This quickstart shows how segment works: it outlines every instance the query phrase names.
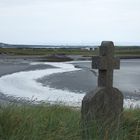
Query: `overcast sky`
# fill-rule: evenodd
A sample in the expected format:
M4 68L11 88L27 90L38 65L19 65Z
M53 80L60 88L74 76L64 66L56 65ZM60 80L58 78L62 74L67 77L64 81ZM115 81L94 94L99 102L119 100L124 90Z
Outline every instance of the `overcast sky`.
M99 42L103 40L111 40L117 43L129 43L140 44L140 0L0 0L0 42L10 43L27 44L93 44Z

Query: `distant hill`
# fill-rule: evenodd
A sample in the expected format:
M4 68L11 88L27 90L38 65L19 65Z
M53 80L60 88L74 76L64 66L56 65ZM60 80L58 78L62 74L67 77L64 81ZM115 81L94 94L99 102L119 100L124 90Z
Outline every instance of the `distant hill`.
M91 46L89 45L32 45L18 44L14 44L0 43L0 48L64 48L75 49L79 48L78 49L80 48L83 49L98 48L98 45L94 46L96 45ZM125 45L127 46L116 46L117 49L139 49L140 47L140 46L135 46L131 45L133 46L129 46Z
M0 48L7 48L12 47L12 45L4 43L0 43Z
M98 46L89 46L87 45L88 46L83 45L85 46L79 45L32 45L18 44L19 45L15 44L12 44L0 43L0 48L94 48Z

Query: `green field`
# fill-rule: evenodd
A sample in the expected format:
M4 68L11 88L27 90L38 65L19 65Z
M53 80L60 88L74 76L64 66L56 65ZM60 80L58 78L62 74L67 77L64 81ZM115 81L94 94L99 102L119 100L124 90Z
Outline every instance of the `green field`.
M91 55L95 53L94 51L85 50L77 49L71 49L59 48L51 49L45 48L47 49L43 48L0 48L0 53L3 54L18 55L43 55L45 56L53 54L59 54L74 55Z
M73 55L78 55L87 56L98 55L98 48L97 48L94 50L89 50L77 48L74 49L70 48L0 48L0 54L15 55L37 55L46 56L54 54L58 54ZM136 46L130 47L126 47L116 46L115 54L118 56L140 56L140 47L134 47Z
M81 126L81 121L80 110L74 109L68 107L60 106L53 106L43 105L33 106L29 105L23 106L11 105L7 105L9 106L0 106L0 140L81 140L82 133L83 129ZM129 109L124 111L123 118L122 120L117 127L117 131L113 130L112 130L111 134L107 133L107 130L105 134L97 130L102 126L94 125L90 125L90 130L94 130L92 131L91 131L90 135L92 139L90 140L140 140L140 109Z

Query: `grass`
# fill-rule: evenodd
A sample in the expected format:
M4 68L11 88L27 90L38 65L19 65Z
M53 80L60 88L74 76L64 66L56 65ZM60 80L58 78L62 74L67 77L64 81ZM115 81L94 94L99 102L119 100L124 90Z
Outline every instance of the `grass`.
M16 55L40 55L45 56L57 54L73 55L92 55L96 52L87 50L76 49L72 49L58 48L52 49L54 48L50 49L52 48L0 48L0 52L1 54Z
M0 139L3 140L62 140L66 139L65 140L73 138L77 139L79 136L79 127L80 113L77 111L72 111L71 109L64 107L60 107L54 106L50 107L38 106L15 106L11 105L13 106L1 107L0 112Z
M33 106L29 105L21 106L13 105L9 105L7 106L1 106L0 109L0 140L81 140L82 138L82 133L83 129L81 126L81 120L80 111L76 109L68 108L70 107L58 106L51 106L43 105ZM107 129L104 135L103 133L102 140L140 140L140 109L130 109L124 111L123 120L120 124L118 129L117 130L117 131L112 130L111 137L109 136ZM102 127L95 124L91 123L89 129L92 130L90 134L91 138L91 140L101 140L100 138L102 134L98 132L98 128Z
M57 54L73 55L77 55L88 56L98 55L98 51L100 51L96 48L95 50L86 50L78 48L72 49L74 48L0 48L0 54L17 55L36 55L45 56ZM140 47L118 47L117 45L115 52L116 55L119 56L140 56Z

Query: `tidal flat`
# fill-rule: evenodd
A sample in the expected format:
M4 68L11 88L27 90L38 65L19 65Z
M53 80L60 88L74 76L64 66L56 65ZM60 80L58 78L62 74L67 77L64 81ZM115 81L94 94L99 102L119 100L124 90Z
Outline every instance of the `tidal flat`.
M98 70L91 70L91 61L81 61L59 62L47 62L41 61L41 58L37 57L5 57L1 56L0 63L0 80L1 84L0 89L1 95L0 93L0 98L2 102L19 102L26 101L30 102L30 100L40 101L52 103L60 103L68 105L80 106L82 98L86 94L90 91L95 89L97 85L97 80ZM120 89L123 93L125 99L124 102L126 107L133 106L138 106L140 103L140 88L139 90L140 84L140 59L121 59L121 66L120 70L116 70L114 73L114 86Z

